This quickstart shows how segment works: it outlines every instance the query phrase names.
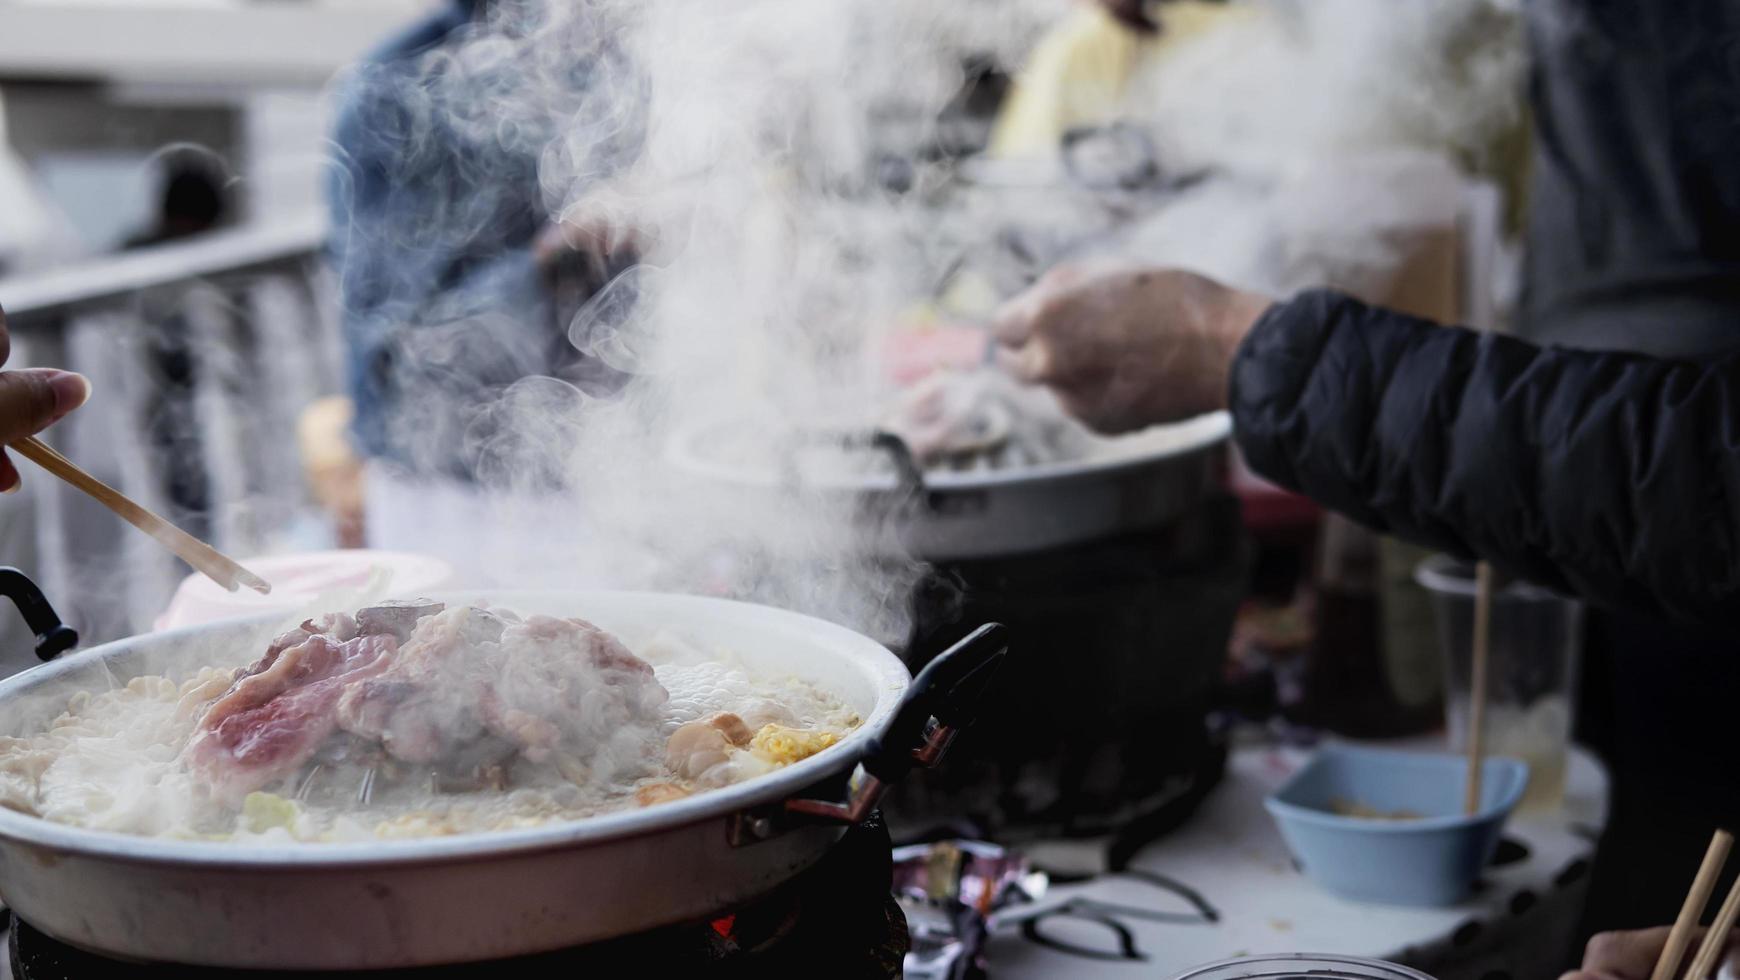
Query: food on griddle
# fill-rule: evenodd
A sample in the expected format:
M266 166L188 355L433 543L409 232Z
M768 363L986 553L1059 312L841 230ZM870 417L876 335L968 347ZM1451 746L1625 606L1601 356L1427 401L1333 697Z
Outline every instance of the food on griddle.
M645 784L637 788L635 798L637 805L645 807L688 797L692 792L676 782L654 782Z
M784 766L801 761L835 744L840 737L836 731L795 728L771 722L754 732L737 714L724 712L705 719L689 722L677 728L667 741L666 765L676 774L699 785L721 785L737 781L742 767L748 765Z
M723 774L733 755L733 749L747 748L752 737L745 723L737 715L727 712L681 725L671 734L666 744L666 765L677 775L687 780L699 782L724 782Z
M515 828L664 803L775 771L830 747L860 722L839 700L796 678L763 679L678 641L653 638L638 657L615 636L584 620L520 615L498 608L418 602L385 605L312 619L273 640L259 660L237 669L205 668L179 684L164 677L139 677L114 690L73 693L64 712L41 734L0 740L0 805L57 822L144 835L226 840L259 838L312 841L439 835Z
M426 606L364 609L354 618L340 614L309 622L274 641L265 656L201 712L186 757L224 799L236 800L303 768L330 737L339 737L357 758L432 767L435 778L473 784L490 782L486 774L518 757L537 764L561 755L569 766L605 767L604 779L635 766L658 728L666 695L650 667L606 632L582 620L518 616L469 607Z
M260 662L241 672L232 686L200 710L197 733L186 752L190 767L210 780L217 793L234 801L300 768L336 729L336 707L343 694L352 685L383 670L395 641L386 636L344 636L340 633L310 630L310 624L276 639Z
M839 737L835 731L799 729L770 724L757 733L751 740L749 747L751 753L775 765L787 765L809 757L835 744Z
M938 370L902 391L881 421L881 428L900 437L919 463L929 468L968 470L1042 465L1078 457L1086 451L1086 431L1065 415L1052 396L1042 390L1023 385L1001 370L985 367L969 370Z

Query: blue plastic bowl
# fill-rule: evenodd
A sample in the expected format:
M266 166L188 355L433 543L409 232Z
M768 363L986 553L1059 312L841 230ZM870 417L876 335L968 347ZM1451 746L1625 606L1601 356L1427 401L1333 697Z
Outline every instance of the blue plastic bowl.
M1483 762L1482 805L1474 816L1462 814L1467 759L1457 755L1334 746L1323 748L1265 803L1304 874L1319 886L1342 898L1383 904L1432 907L1456 904L1467 896L1498 845L1504 823L1524 793L1528 778L1527 764L1510 758L1488 758ZM1336 803L1355 803L1382 812L1412 812L1421 819L1383 820L1335 814Z

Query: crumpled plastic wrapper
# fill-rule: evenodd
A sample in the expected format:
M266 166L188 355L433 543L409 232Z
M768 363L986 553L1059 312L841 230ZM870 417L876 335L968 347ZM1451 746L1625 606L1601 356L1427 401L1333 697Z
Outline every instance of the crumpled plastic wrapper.
M977 841L954 840L896 848L893 853L893 891L907 914L913 945L905 960L905 975L913 980L959 980L984 975L983 952L994 912L1042 897L1050 882L1043 873L1033 871L1025 857L999 846Z

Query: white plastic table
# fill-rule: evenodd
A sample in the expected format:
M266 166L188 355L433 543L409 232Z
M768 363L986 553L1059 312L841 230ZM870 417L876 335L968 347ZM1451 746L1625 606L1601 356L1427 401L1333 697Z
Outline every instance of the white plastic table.
M1037 936L1009 927L999 929L988 950L995 980L1166 978L1195 965L1240 955L1268 952L1332 952L1401 961L1444 980L1487 980L1506 976L1524 980L1555 977L1570 946L1586 894L1589 862L1606 817L1608 776L1591 754L1573 750L1564 809L1551 815L1519 815L1507 826L1506 837L1526 846L1527 858L1488 871L1482 888L1463 905L1442 909L1407 909L1351 903L1327 895L1299 873L1261 801L1309 754L1301 750L1262 748L1236 750L1225 779L1190 822L1138 853L1131 866L1187 885L1219 912L1219 922L1190 921L1191 904L1145 881L1106 875L1083 884L1051 888L1041 906L1079 896L1132 909L1181 913L1185 921L1157 922L1114 910L1105 916L1127 929L1141 960L1123 959L1115 931L1084 918L1046 917ZM1027 849L1046 866L1067 865L1083 845L1058 844ZM1112 956L1098 960L1042 945L1047 941L1074 943Z

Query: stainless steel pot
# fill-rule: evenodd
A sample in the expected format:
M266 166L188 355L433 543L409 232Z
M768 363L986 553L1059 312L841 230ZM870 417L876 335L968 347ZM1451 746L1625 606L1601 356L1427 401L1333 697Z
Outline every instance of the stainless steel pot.
M709 649L728 649L753 670L799 676L837 694L866 720L835 747L766 777L655 807L533 829L432 839L313 845L254 846L156 839L79 829L0 809L0 895L22 918L59 940L112 955L181 964L278 969L384 968L484 960L567 947L706 916L762 894L812 864L912 766L935 764L958 728L970 722L978 693L1007 648L1002 627L988 625L912 680L898 658L874 641L830 623L776 609L702 597L635 593L527 593L445 596L450 603L482 599L525 612L584 616L637 647L658 631L674 631ZM99 689L157 669L160 658L203 649L249 659L278 624L256 621L195 627L122 640L68 656L0 683L0 714L9 733L40 730L76 689ZM848 795L843 784L861 763Z
M966 472L925 472L897 452L892 474L872 474L856 480L812 480L806 485L817 493L851 495L867 520L892 522L901 545L908 553L932 561L994 558L1042 551L1162 526L1203 499L1212 486L1220 450L1232 431L1227 413L1216 413L1111 439L1096 439L1090 453L1081 460L1018 469ZM669 459L681 471L743 493L767 492L794 478L748 461L717 459L706 451L730 420L680 433L670 446Z

